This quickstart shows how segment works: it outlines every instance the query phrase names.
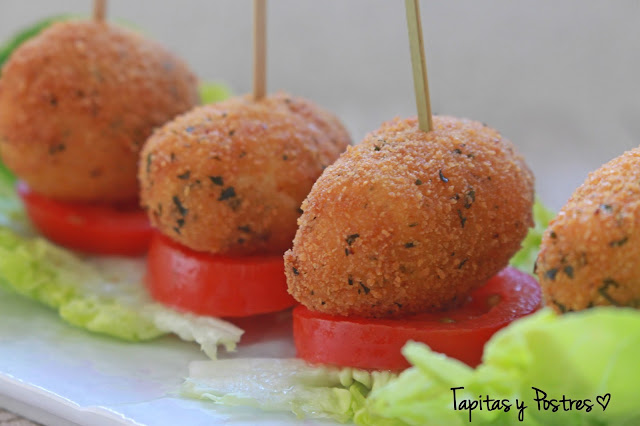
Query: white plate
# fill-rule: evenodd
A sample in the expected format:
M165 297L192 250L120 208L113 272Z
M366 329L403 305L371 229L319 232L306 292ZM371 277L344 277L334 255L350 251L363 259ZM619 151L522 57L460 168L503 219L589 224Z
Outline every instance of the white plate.
M188 362L206 358L196 345L183 342L171 335L151 342L129 343L83 331L65 323L52 311L29 300L0 290L0 405L17 413L47 425L190 425L210 425L217 424L250 425L330 424L325 422L299 421L292 415L281 413L265 413L256 410L222 407L206 402L180 398L175 394L187 372ZM290 357L294 352L291 337L290 314L265 316L240 324L247 332L235 356Z

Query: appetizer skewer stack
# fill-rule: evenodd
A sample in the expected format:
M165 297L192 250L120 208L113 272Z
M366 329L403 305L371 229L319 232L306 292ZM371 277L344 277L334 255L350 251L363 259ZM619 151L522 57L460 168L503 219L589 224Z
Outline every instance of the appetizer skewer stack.
M350 142L349 134L335 116L308 101L280 93L266 96L264 39L265 25L264 1L256 1L255 83L253 96L232 98L222 102L197 108L177 118L154 133L142 151L139 173L142 202L154 227L159 231L151 246L149 257L148 284L154 299L175 307L213 316L243 316L280 310L293 305L294 301L286 292L282 255L291 245L300 211L299 206L324 168L334 161Z
M20 191L32 220L42 233L59 243L78 250L108 254L141 254L146 251L150 234L148 223L137 206L138 193L137 170L140 149L154 128L198 104L197 80L185 64L158 44L130 31L105 22L98 6L95 20L59 21L19 47L4 66L0 88L0 153L5 164L23 181Z
M401 368L407 364L400 356L400 350L408 338L419 340L473 365L479 364L484 342L499 328L508 324L514 317L486 325L482 320L508 301L507 293L519 294L521 310L513 309L516 316L532 313L540 304L540 290L532 278L509 270L498 278L507 281L504 294L484 294L484 307L469 316L473 322L457 318L457 309L464 309L473 293L504 268L521 243L532 223L533 175L513 146L496 131L478 122L442 116L431 118L417 2L407 1L417 103L420 119L396 120L386 123L344 154L319 178L302 206L303 211L293 248L284 255L289 292L305 306L294 310L294 331L297 348L302 357L311 361L367 368ZM422 329L432 328L441 336L446 334L450 340L463 339L459 332L473 326L474 321L479 325L474 337L454 345L421 335L418 331L401 339L390 338L397 331L422 322ZM367 351L376 329L384 335L369 358L356 355ZM406 317L440 311L440 317ZM449 323L445 326L438 325L439 320Z

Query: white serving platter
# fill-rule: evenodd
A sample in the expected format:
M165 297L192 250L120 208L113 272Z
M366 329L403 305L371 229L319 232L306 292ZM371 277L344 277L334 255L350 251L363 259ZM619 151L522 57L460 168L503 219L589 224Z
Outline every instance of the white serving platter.
M45 425L93 425L97 426L126 425L260 425L333 424L329 422L302 420L285 413L265 413L254 409L221 407L208 402L180 398L176 393L187 373L187 368L190 361L207 359L197 345L184 342L173 336L167 336L150 342L129 343L87 332L64 323L54 311L19 296L0 290L0 406ZM247 332L237 352L220 356L265 357L290 357L294 355L289 312L259 317L240 324Z

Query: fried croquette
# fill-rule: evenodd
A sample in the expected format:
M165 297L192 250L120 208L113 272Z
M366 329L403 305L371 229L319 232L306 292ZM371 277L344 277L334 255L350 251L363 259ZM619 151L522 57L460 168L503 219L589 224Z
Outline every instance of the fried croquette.
M444 309L462 303L471 290L481 285L505 266L518 248L532 223L533 177L521 156L516 153L513 146L496 131L477 122L449 117L436 116L432 132L419 131L416 119L390 121L366 137L362 143L350 148L319 178L302 206L303 211L293 246L284 256L289 293L310 309L332 314L371 317L397 316Z
M141 184L141 200L154 226L174 240L194 250L234 255L261 254L283 254L290 246L296 230L296 221L300 214L300 205L323 169L337 159L350 143L349 135L337 118L308 101L279 93L255 102L248 98L232 98L222 102L197 108L169 123L153 134L142 151L139 175Z
M186 65L158 44L130 31L108 24L91 21L73 21L54 24L39 35L21 45L13 54L3 69L0 81L0 155L7 166L36 192L49 197L65 201L96 202L112 202L134 200L138 197L137 166L141 146L155 128L199 103L196 79Z
M536 271L542 287L545 303L559 312L573 311L603 305L640 307L640 148L636 148L610 161L591 174L573 194L542 236L541 251L536 262Z

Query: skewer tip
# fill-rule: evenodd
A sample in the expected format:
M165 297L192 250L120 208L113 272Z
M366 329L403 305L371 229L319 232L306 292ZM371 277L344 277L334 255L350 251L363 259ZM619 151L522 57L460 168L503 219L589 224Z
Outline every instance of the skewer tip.
M93 9L93 19L97 22L103 22L105 21L106 11L106 0L94 0Z
M419 7L419 0L405 0L410 47L413 73L414 87L419 122L419 126L422 131L428 132L433 129L432 116L427 75L427 71Z

